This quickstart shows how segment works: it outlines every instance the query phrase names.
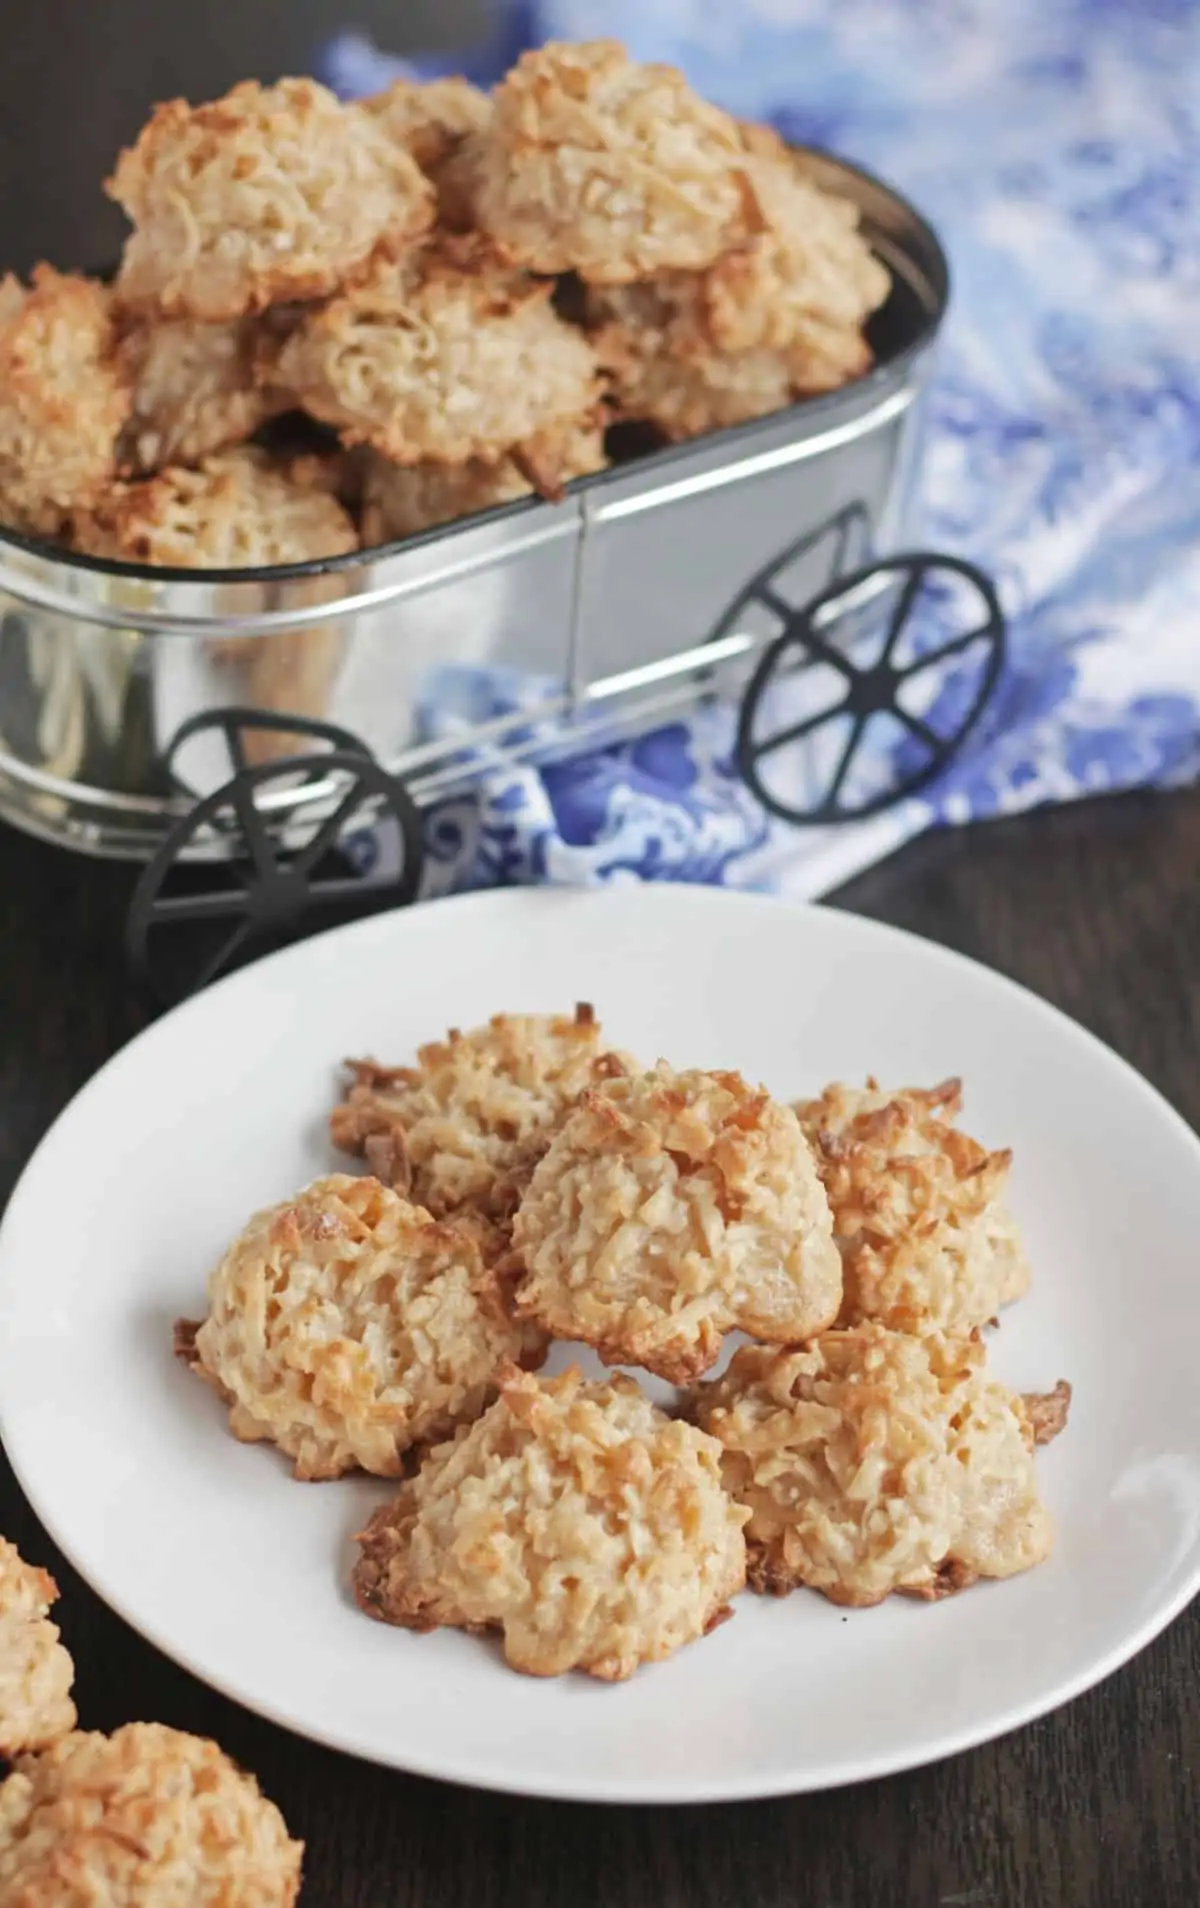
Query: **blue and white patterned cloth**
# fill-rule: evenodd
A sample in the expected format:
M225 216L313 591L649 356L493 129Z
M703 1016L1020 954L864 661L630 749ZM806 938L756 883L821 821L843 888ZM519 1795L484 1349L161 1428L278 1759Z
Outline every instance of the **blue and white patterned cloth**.
M996 577L1012 629L1008 671L964 754L928 792L870 822L806 832L767 819L730 769L731 715L719 707L644 739L546 770L501 768L487 778L465 852L461 827L446 825L442 885L532 880L582 883L633 877L687 879L818 895L922 829L1140 785L1176 786L1200 775L1200 0L531 0L499 7L490 43L443 66L490 84L523 47L548 37L621 36L637 57L673 60L711 99L878 170L938 225L952 260L956 294L930 406L924 543L970 556ZM323 50L320 73L347 97L377 89L406 67L351 34ZM509 707L514 685L497 679L474 686L489 707Z

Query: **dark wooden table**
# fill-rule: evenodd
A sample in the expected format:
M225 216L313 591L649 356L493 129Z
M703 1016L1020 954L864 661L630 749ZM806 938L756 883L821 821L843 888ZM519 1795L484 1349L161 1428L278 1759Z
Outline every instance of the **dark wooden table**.
M79 1667L78 1699L85 1724L108 1729L129 1718L153 1718L214 1737L256 1774L308 1846L304 1908L909 1908L1193 1908L1200 1899L1200 1624L1194 1607L1132 1665L1065 1710L1007 1739L940 1766L832 1795L694 1810L571 1807L469 1793L371 1768L310 1746L235 1708L156 1654L104 1608L55 1553L5 1468L0 1475L0 1529L61 1582L60 1620ZM841 892L835 904L916 930L1013 975L1085 1023L1145 1072L1194 1124L1200 1116L1200 792L1097 803L923 840ZM0 890L6 898L6 929L0 949L0 1171L5 1195L46 1126L79 1086L141 1023L122 974L118 930L130 880L121 869L85 862L0 830Z

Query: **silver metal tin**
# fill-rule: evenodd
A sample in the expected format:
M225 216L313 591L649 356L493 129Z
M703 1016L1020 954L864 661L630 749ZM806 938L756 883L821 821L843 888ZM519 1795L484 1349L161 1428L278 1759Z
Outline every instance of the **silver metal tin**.
M716 687L734 690L774 631L751 613L711 640L748 577L840 515L861 542L840 567L899 548L905 538L918 451L920 401L948 294L947 265L935 233L906 201L866 173L814 153L816 175L858 203L870 243L892 272L894 293L874 324L875 369L847 388L757 421L633 460L573 484L562 503L524 500L392 545L323 563L232 572L164 570L87 560L0 531L0 815L26 830L97 855L147 858L190 804L164 777L163 755L182 723L210 709L236 704L323 718L351 731L426 804L463 789L485 760L526 750L531 711L432 740L423 716L437 670L498 665L537 685L533 715L555 724L562 748L651 725ZM307 822L321 812L321 785L264 796L281 827ZM187 782L204 793L228 774L227 757L188 759ZM806 555L813 595L829 577L829 551L820 535ZM198 837L195 854L221 856L228 843ZM791 578L791 596L803 600L806 576Z

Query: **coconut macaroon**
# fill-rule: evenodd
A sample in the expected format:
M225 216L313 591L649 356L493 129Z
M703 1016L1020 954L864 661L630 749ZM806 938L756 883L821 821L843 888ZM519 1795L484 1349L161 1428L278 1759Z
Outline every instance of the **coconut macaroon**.
M187 319L135 324L122 339L118 355L132 385L132 409L121 443L122 460L137 474L147 474L169 464L193 464L212 454L246 440L270 418L291 407L290 396L272 384L263 369L264 348L271 344L270 331L261 319L250 318L206 325Z
M110 293L101 284L39 264L27 289L12 275L0 279L0 521L27 534L56 537L72 510L89 504L115 476L117 439L132 404L128 376L114 357L115 334Z
M471 217L467 176L457 163L467 137L483 130L492 114L490 96L459 76L421 82L401 77L381 93L361 101L361 109L373 115L381 126L405 148L436 188L439 220L453 230L468 230Z
M732 1072L674 1071L662 1061L654 1071L601 1083L583 1093L535 1170L514 1222L513 1249L524 1270L517 1309L555 1336L583 1340L609 1364L636 1365L681 1384L715 1363L724 1333L736 1328L773 1343L795 1342L831 1325L841 1303L841 1270L827 1201L796 1115Z
M609 384L611 401L617 417L651 424L669 440L678 441L768 415L789 405L798 395L787 353L768 349L735 353L698 348L691 333L677 334L678 309L653 280L589 299L589 336Z
M664 271L634 286L590 292L586 313L592 324L626 326L642 356L665 354L693 363L757 352L781 353L793 388L830 389L868 367L872 358L861 331L867 319L887 298L891 279L860 233L858 209L853 203L819 187L782 145L776 158L747 160L764 222L760 231L701 271Z
M181 1320L175 1331L178 1354L229 1404L232 1433L246 1442L268 1440L293 1460L298 1479L328 1479L357 1468L383 1477L401 1474L404 1454L413 1444L444 1436L458 1423L476 1417L488 1401L498 1368L510 1361L541 1363L546 1344L540 1332L513 1319L505 1282L495 1268L501 1243L483 1222L469 1217L440 1222L374 1179L334 1175L314 1183L291 1200L258 1214L227 1252L209 1280L209 1314L200 1326Z
M747 176L747 155L736 121L695 95L676 68L636 64L614 40L577 44L551 43L525 53L493 92L489 123L469 143L473 169L475 219L512 261L541 274L574 270L591 283L625 283L668 267L701 268L755 230L760 219Z
M1006 1196L1012 1153L988 1151L954 1124L962 1101L961 1082L952 1079L933 1089L884 1092L871 1080L864 1090L833 1084L816 1100L798 1103L795 1109L811 1144L830 1204L843 1261L844 1297L839 1323L850 1326L872 1318L898 1331L938 1330L963 1334L994 1319L1003 1305L1025 1294L1031 1275Z
M791 351L796 372L806 361L816 366L864 368L871 360L861 335L866 319L887 299L891 282L886 268L874 257L859 228L859 210L852 202L820 188L803 170L802 161L786 154L774 160L752 159L751 174L764 228L699 274L660 274L656 286L677 307L679 332L690 325L700 346L731 353L767 348Z
M606 461L602 431L598 425L584 419L571 428L540 433L494 464L474 457L461 465L426 462L409 466L397 465L375 453L368 453L363 482L361 529L364 546L412 534L534 494L557 499L568 481L604 468Z
M331 1117L331 1137L340 1149L365 1156L371 1169L438 1215L472 1207L501 1220L512 1215L535 1167L568 1109L587 1086L633 1063L609 1048L591 1005L581 1002L573 1016L499 1014L467 1034L452 1028L445 1040L426 1044L418 1052L415 1065L391 1067L369 1060L347 1062L355 1080Z
M358 535L352 519L337 500L319 460L300 458L286 464L249 445L204 459L196 470L174 465L145 480L113 485L88 511L76 512L70 529L73 547L90 555L117 561L189 568L234 568L304 562L347 554L358 548Z
M798 398L834 390L869 369L872 357L862 326L889 293L889 273L872 255L858 228L858 211L851 203L820 189L773 135L763 150L748 155L747 166L761 214L761 230L702 271L663 271L638 284L590 291L584 316L620 414L652 423L670 438L681 439L771 413Z
M727 350L707 344L697 321L694 287L664 277L590 297L589 336L609 383L612 406L621 418L649 422L674 442L774 413L797 400L834 390L871 368L871 350L858 328L812 320L790 346Z
M918 1340L871 1323L857 1330L832 1332L797 1350L739 1349L723 1377L696 1388L687 1404L691 1418L720 1442L725 1486L750 1513L746 1531L751 1586L777 1595L806 1584L842 1605L872 1605L896 1590L934 1600L986 1577L1005 1578L1041 1562L1052 1549L1053 1524L1039 1497L1032 1453L1034 1431L1022 1399L986 1377L981 1344L934 1334Z
M278 375L310 414L339 429L347 443L367 443L397 463L460 462L475 456L494 463L531 436L592 416L600 392L595 357L584 335L558 317L551 302L551 285L501 265L484 241L472 235L443 237L397 264L378 265L367 281L312 314L284 345Z
M169 1908L183 1902L211 1908L293 1908L300 1886L303 1845L290 1839L280 1812L215 1744L155 1723L130 1723L107 1736L82 1732L68 1735L43 1756L25 1759L0 1787L0 1900L9 1908Z
M534 487L510 456L494 464L473 458L459 465L427 462L406 466L398 465L372 452L364 470L363 501L360 524L364 547L405 537L533 494Z
M489 95L460 76L451 76L423 82L401 77L384 90L362 101L361 109L373 115L379 124L410 153L422 171L432 175L466 135L480 131L487 123L492 109Z
M77 1714L69 1693L74 1679L74 1666L48 1613L60 1593L50 1573L25 1563L12 1543L0 1537L0 1754L10 1759L27 1752L42 1750L74 1728Z
M331 92L308 79L284 79L271 86L242 82L218 101L194 107L179 99L158 107L132 147L122 152L106 189L126 212L135 229L126 243L116 289L122 306L211 321L227 321L281 302L326 297L361 272L376 251L400 252L433 222L434 191L406 149L370 114L342 106Z
M625 1680L641 1663L660 1660L714 1627L745 1580L744 1513L725 1495L720 1476L720 1448L713 1439L657 1410L628 1378L589 1384L574 1367L559 1378L539 1380L512 1369L502 1377L500 1396L478 1423L435 1449L392 1504L381 1506L362 1535L354 1588L364 1610L385 1621L420 1631L443 1625L502 1631L506 1660L519 1671L546 1677L577 1668L607 1681Z

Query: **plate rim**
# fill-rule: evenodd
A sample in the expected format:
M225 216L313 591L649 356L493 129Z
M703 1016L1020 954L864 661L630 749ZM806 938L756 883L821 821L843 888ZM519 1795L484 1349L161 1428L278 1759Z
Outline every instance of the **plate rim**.
M232 1681L201 1666L157 1624L134 1618L102 1568L84 1564L29 1484L19 1433L14 1440L0 1387L0 1441L25 1499L52 1542L87 1587L141 1639L225 1699L299 1738L368 1764L484 1792L597 1806L696 1806L822 1793L933 1765L1003 1738L1070 1704L1114 1675L1167 1629L1200 1591L1200 1549L1172 1594L1109 1650L1044 1694L1019 1701L981 1727L965 1724L913 1749L847 1757L823 1769L794 1775L749 1774L734 1780L661 1777L632 1784L589 1775L584 1787L553 1775L524 1777L518 1768L500 1778L491 1765L473 1766L469 1749L454 1759L389 1755L364 1748L345 1732L296 1718L287 1705L250 1698ZM1064 1023L1068 1032L1125 1076L1126 1085L1156 1105L1200 1159L1200 1136L1160 1089L1095 1032L1023 984L989 963L904 928L822 902L683 882L644 884L676 895L771 914L835 916L852 934L916 948L937 966L977 972L1049 1023ZM0 1308L9 1285L7 1241L12 1220L38 1159L52 1144L60 1127L166 1025L210 1011L208 1003L251 986L259 972L302 959L314 945L356 939L364 942L402 930L410 910L387 910L308 936L220 978L141 1028L100 1066L60 1110L21 1169L0 1217ZM432 905L466 915L529 905L602 905L614 888L509 887L441 897ZM0 1382L7 1354L0 1343Z

